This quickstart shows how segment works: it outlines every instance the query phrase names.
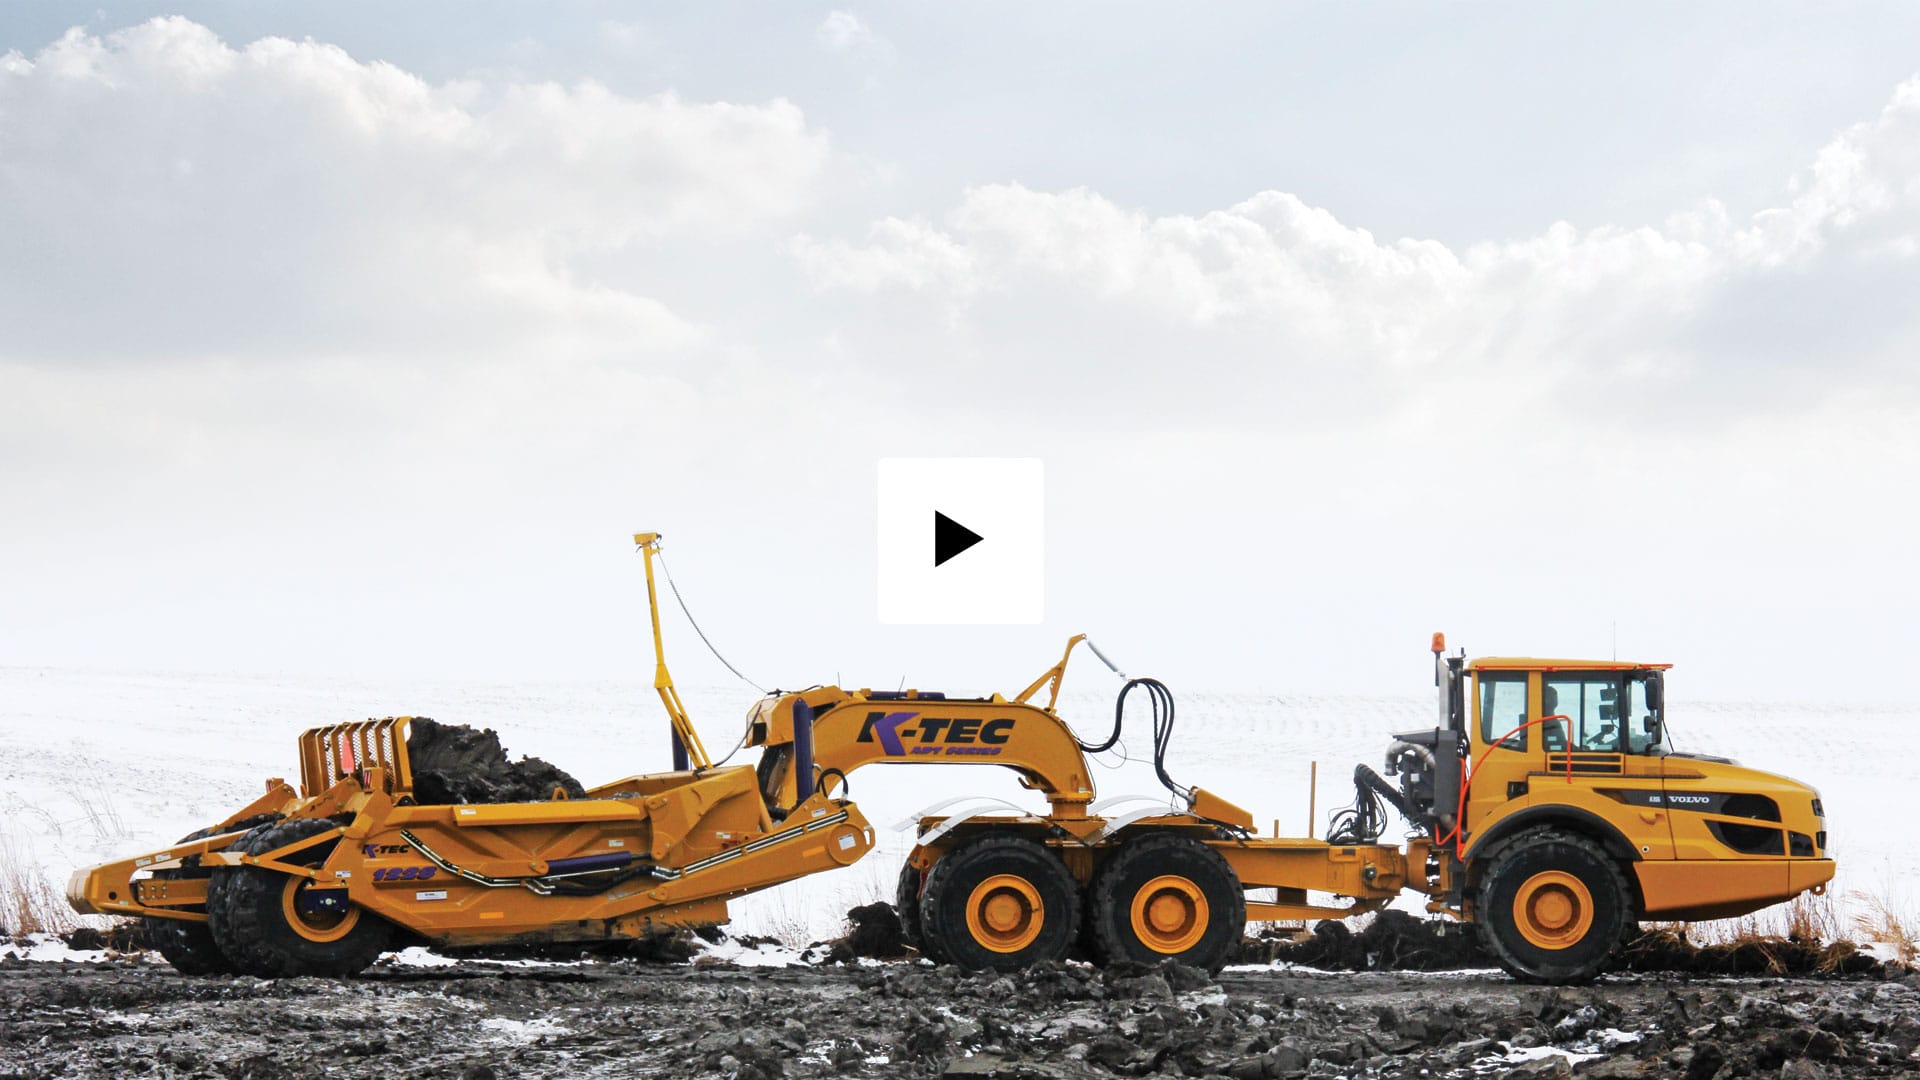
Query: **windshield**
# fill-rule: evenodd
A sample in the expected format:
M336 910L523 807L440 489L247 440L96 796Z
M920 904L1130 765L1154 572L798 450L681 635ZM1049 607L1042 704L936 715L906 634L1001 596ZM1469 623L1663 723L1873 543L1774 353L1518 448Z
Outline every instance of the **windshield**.
M1665 752L1661 744L1662 726L1657 711L1650 707L1646 690L1648 672L1552 672L1543 677L1542 740L1546 751L1615 752L1658 755Z

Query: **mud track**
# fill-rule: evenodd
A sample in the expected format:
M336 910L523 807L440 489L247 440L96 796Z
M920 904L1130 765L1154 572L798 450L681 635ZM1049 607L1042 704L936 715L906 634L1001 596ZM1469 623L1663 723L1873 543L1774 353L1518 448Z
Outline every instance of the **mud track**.
M914 964L787 969L652 965L623 960L572 965L463 964L449 968L378 967L356 980L189 978L152 963L0 964L0 1077L502 1077L676 1077L985 1076L1033 1078L1163 1075L1254 1077L1637 1076L1730 1077L1910 1076L1920 1071L1920 987L1917 979L1752 980L1625 976L1579 991L1528 987L1494 974L1325 974L1295 970L1230 971L1217 979L1180 967L1098 970L1079 965L1041 968L1017 978ZM1572 1051L1573 1059L1535 1049L1550 1046Z

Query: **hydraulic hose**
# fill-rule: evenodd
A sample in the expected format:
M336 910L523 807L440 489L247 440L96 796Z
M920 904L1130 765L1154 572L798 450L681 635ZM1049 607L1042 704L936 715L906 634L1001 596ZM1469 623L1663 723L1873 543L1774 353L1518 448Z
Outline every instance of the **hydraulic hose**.
M1153 764L1158 779L1171 792L1183 798L1192 799L1191 789L1177 783L1169 775L1165 766L1165 757L1170 746L1175 718L1175 704L1170 689L1156 678L1132 678L1125 683L1116 700L1113 729L1105 740L1096 744L1075 740L1084 752L1095 754L1104 752L1116 745L1123 730L1127 698L1134 689L1141 688L1146 692L1152 712Z
M1111 732L1104 742L1093 744L1080 740L1076 734L1075 741L1083 752L1094 754L1104 753L1116 745L1122 732L1126 692L1134 685L1130 680L1122 690L1116 701L1114 722Z
M1385 806L1390 805L1409 821L1413 819L1401 793L1391 784L1364 763L1356 766L1354 773L1356 796L1354 806L1337 813L1328 834L1329 842L1335 844L1356 844L1371 843L1384 831L1387 824Z

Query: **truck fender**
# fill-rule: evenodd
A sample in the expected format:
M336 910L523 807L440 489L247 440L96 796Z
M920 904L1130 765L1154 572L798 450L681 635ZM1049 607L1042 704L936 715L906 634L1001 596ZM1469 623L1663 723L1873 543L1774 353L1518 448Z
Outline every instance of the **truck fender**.
M1463 858L1471 865L1489 860L1521 834L1537 826L1552 825L1585 835L1597 842L1611 855L1625 862L1639 861L1641 854L1613 824L1585 809L1568 806L1538 806L1519 811L1502 819L1472 840L1463 853ZM1636 876L1628 874L1630 881Z

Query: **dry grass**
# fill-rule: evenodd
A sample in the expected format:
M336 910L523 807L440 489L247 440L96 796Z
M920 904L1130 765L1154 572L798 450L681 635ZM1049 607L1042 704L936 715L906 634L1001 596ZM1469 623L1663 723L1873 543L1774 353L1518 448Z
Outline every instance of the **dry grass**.
M754 902L735 922L736 934L753 937L769 938L788 948L802 949L816 940L812 933L812 919L804 894L789 885L775 887L756 895Z
M893 903L897 875L904 856L898 857L876 850L862 861L847 869L835 872L834 903L838 913L879 902Z
M1813 942L1838 942L1844 940L1842 921L1836 910L1832 892L1828 891L1817 895L1810 892L1799 893L1787 906L1785 913L1787 936L1790 940Z
M1744 943L1787 940L1818 944L1835 944L1851 941L1846 921L1840 914L1830 892L1822 895L1802 892L1789 903L1737 918L1695 922L1645 923L1645 929L1670 931L1698 945L1738 945Z
M81 918L66 901L62 887L42 874L25 837L38 836L58 851L67 846L107 848L123 843L131 834L102 777L105 770L84 758L80 760L69 795L78 811L70 818L58 817L45 806L11 795L0 801L0 820L13 825L12 831L0 831L0 937L40 933L64 934L85 925L107 926L102 917Z
M805 879L758 893L748 903L735 907L737 932L748 936L769 938L795 950L851 931L852 927L845 914L853 908L893 900L894 876L898 872L899 860L876 851L855 866L833 872L830 892Z
M16 845L11 837L0 835L0 935L17 937L33 933L64 933L79 927L80 919L67 902L64 895Z
M1891 960L1913 968L1920 957L1912 930L1916 920L1884 895L1853 891L1841 905L1830 891L1820 896L1805 892L1789 903L1741 918L1694 923L1647 923L1641 947L1661 951L1680 946L1697 950L1710 971L1713 964L1735 965L1734 970L1746 973L1856 970L1872 954L1888 960L1890 950L1870 945L1891 946ZM1657 939L1661 934L1671 937L1673 945L1662 945Z
M1698 924L1665 924L1685 936L1703 945L1733 945L1785 941L1834 946L1849 946L1864 952L1869 944L1889 947L1893 959L1909 967L1920 966L1920 920L1911 906L1903 904L1896 890L1873 891L1855 890L1847 895L1844 912L1831 891L1821 896L1803 892L1788 904L1738 919Z
M110 845L126 839L131 835L113 802L110 792L100 778L104 770L92 770L88 779L77 780L70 794L80 811L77 823L85 826L87 832L96 843Z
M1910 967L1920 966L1920 938L1916 938L1916 928L1920 928L1920 920L1916 920L1911 913L1897 909L1896 902L1875 895L1855 894L1854 901L1859 906L1853 918L1853 929L1861 938L1891 948L1895 959Z
M74 757L69 764L70 782L63 792L63 799L30 800L10 792L0 797L0 818L14 822L16 835L24 833L42 838L57 845L83 845L93 848L111 848L132 838L133 833L116 807L111 790L103 778L109 772L105 766L90 757ZM75 812L64 817L53 811L63 801L71 803Z

